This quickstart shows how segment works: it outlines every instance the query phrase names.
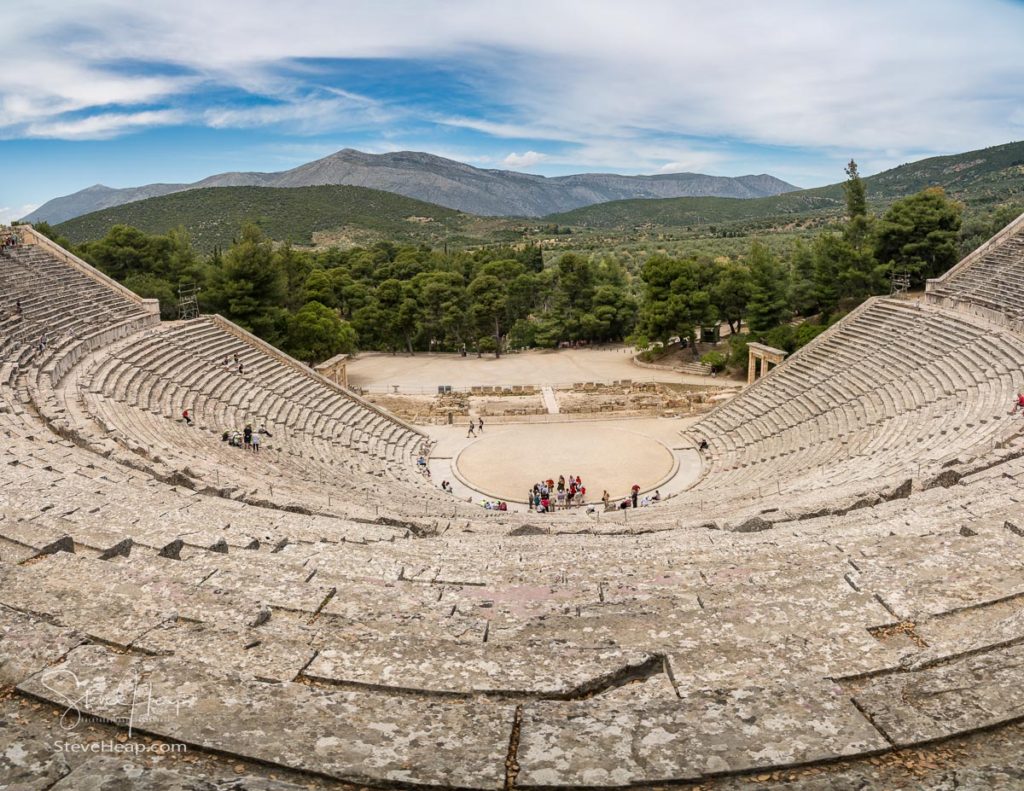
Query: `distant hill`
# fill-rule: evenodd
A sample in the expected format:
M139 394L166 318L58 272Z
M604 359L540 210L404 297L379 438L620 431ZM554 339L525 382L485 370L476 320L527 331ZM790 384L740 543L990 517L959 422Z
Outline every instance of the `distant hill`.
M351 186L321 186L272 189L257 187L225 187L190 190L134 202L81 216L55 226L56 231L76 243L102 238L114 224L127 224L149 233L162 234L178 226L185 226L197 250L208 253L216 246L227 248L245 222L256 222L271 239L307 245L317 240L331 244L365 244L381 239L441 245L445 240L462 241L472 240L473 234L486 232L489 221L446 208L386 192Z
M841 183L751 200L733 200L726 198L682 198L644 201L628 200L604 203L548 216L545 221L577 227L600 229L614 229L648 225L672 227L739 222L783 222L800 217L836 214L846 209ZM1009 202L1024 203L1024 142L1016 142L950 156L935 157L904 165L864 178L869 201L876 209L930 186L940 186L971 209L982 208Z
M296 187L330 185L351 185L386 191L469 213L488 216L541 216L606 201L634 198L665 198L687 196L713 196L739 198L757 198L797 190L794 186L769 175L750 175L732 178L689 173L631 176L611 174L580 174L552 178L503 170L479 169L463 163L420 152L395 152L377 155L347 149L287 171L271 173L239 172L218 174L191 184L155 184L136 188L115 189L99 185L45 203L23 219L29 222L45 221L55 224L84 214L146 198L209 187L259 186L264 187Z

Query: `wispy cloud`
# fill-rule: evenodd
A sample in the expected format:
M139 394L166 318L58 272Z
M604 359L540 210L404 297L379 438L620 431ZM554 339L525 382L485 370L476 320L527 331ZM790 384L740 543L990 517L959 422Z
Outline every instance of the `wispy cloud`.
M112 138L136 129L179 124L186 120L186 114L178 110L156 110L131 113L106 113L69 120L60 120L44 121L28 124L24 131L25 137L58 138L68 140L100 140Z
M430 151L449 150L512 168L601 168L634 172L708 169L727 174L766 170L817 177L852 154L878 167L929 154L970 149L1024 137L1023 4L994 0L936 5L925 0L868 0L844 5L785 0L770 4L741 0L728 7L674 0L563 0L522 0L514 5L453 0L425 0L399 6L368 0L309 0L297 10L277 0L153 0L144 4L129 0L41 0L5 8L4 60L18 66L0 70L0 138L55 137L71 140L106 138L177 124L273 134L341 137L357 130L376 142L421 140Z
M20 219L38 208L40 204L31 203L27 203L17 207L5 206L0 207L0 225L9 225L12 221Z

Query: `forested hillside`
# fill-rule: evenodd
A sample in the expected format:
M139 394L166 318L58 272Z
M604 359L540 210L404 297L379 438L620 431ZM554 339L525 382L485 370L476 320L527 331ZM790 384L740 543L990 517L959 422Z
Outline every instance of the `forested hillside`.
M230 231L231 243L208 254L196 248L185 227L157 235L119 224L101 239L76 245L77 253L143 296L159 298L165 318L175 317L179 284L197 284L203 311L221 313L302 359L316 360L359 348L411 352L431 350L495 352L531 346L552 347L562 342L634 341L642 346L678 337L695 341L701 328L728 322L734 332L747 325L756 337L792 351L870 294L888 293L894 275L907 276L913 288L951 267L965 250L988 238L1016 214L1013 205L976 214L964 222L962 205L934 187L891 202L882 214L873 210L869 185L852 161L840 190L843 212L830 226L768 246L755 237L725 256L681 248L679 253L654 251L639 259L607 249L588 254L552 252L537 244L479 246L473 249L382 240L369 245L304 250L274 242L264 228L250 222ZM712 363L745 365L743 336L738 336L735 348ZM440 209L432 221L450 228L466 217ZM386 231L402 212L393 212L377 226ZM42 224L39 229L60 239L59 231ZM352 196L351 188L324 188ZM798 330L792 326L793 317L804 317Z
M56 230L76 244L101 238L115 225L128 225L150 234L165 234L179 226L186 228L195 248L204 253L229 246L244 223L255 223L271 239L305 246L321 240L324 244L367 244L381 239L441 245L448 239L459 242L476 241L474 234L485 230L487 222L461 212L387 192L351 186L316 186L295 188L221 187L192 190L146 199L81 216L58 225Z

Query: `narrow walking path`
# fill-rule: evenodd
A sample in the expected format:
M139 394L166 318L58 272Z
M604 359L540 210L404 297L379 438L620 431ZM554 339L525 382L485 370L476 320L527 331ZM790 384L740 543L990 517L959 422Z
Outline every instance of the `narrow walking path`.
M549 414L559 414L559 407L553 388L549 386L544 386L542 389L542 394L544 402Z

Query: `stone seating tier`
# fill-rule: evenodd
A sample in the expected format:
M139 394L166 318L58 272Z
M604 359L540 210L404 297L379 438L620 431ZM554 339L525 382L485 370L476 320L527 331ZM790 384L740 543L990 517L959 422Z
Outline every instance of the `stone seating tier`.
M1017 721L1023 709L1019 670L1024 639L1024 448L1005 410L1021 379L1019 337L953 312L876 299L696 426L713 444L700 486L653 508L607 516L499 514L464 507L428 484L411 463L421 438L414 430L320 383L209 320L148 326L120 294L105 316L35 291L19 260L0 256L2 311L16 282L27 322L44 321L54 338L40 354L31 335L4 321L0 347L20 360L0 385L0 684L24 705L10 718L0 695L0 782L23 777L59 791L127 771L176 788L217 777L219 755L281 791L312 780L384 787L638 787L697 782L809 764L861 758ZM116 767L70 763L52 746L69 699L89 718L135 726L152 738L186 742L207 764L122 757ZM245 420L265 421L275 435L258 457L224 446L218 433ZM238 351L247 373L225 371L222 356ZM144 713L124 691L142 688L152 708ZM196 410L197 426L180 422L183 407Z

